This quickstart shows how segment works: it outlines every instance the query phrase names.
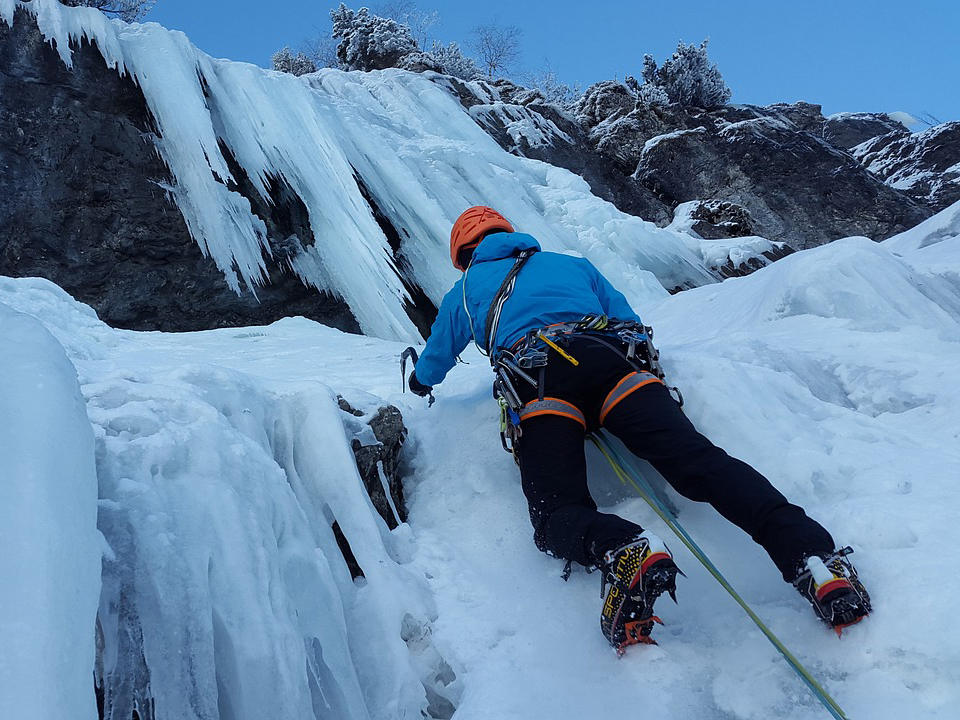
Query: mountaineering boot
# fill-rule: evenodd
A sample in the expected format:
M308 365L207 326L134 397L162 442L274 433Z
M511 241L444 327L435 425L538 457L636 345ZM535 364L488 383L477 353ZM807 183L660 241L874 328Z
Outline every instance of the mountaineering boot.
M663 624L653 613L654 603L663 592L667 592L675 601L676 576L679 571L668 549L661 539L652 533L645 531L626 544L605 554L601 564L602 578L601 595L604 599L600 621L602 634L616 650L619 656L623 655L627 646L636 643L657 644L650 636L655 622Z
M815 555L806 558L793 584L801 594L811 602L819 618L832 627L840 637L843 629L860 621L870 613L871 605L869 596L859 579L856 570L846 557L854 551L849 547L845 547L831 555L823 557Z

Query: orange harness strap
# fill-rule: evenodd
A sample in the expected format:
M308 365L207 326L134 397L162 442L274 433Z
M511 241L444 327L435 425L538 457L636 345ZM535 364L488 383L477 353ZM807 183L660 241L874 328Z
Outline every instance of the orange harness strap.
M544 415L555 415L567 418L577 422L586 429L586 422L583 414L575 405L560 399L546 396L543 400L534 400L527 403L519 412L520 421Z
M603 423L608 413L622 400L633 392L644 386L654 383L662 383L662 381L653 374L646 372L632 372L620 380L607 396L602 405L599 417L600 424Z

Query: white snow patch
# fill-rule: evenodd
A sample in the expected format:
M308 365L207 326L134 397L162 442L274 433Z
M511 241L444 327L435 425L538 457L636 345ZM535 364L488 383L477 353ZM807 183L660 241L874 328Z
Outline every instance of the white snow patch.
M919 120L908 113L901 111L894 111L896 112L886 113L889 118L901 124L909 130L918 124Z
M730 262L736 267L740 267L754 258L763 258L763 263L767 263L763 254L783 245L783 243L776 243L760 236L747 236L725 239L704 239L692 229L698 221L694 216L700 201L692 201L679 204L674 211L673 221L666 227L687 239L687 246L696 252L708 268L719 268Z
M774 117L766 116L753 118L727 124L720 131L721 136L728 137L741 135L745 132L761 135L766 128L784 130L789 129L788 122Z
M645 142L644 147L641 153L641 158L645 154L653 149L663 142L667 142L678 138L693 135L701 135L706 132L705 128L699 127L688 130L679 130L666 133L651 138Z
M960 200L940 212L924 221L913 228L891 237L881 243L885 247L898 254L913 250L918 250L948 240L952 240L960 235Z
M479 123L487 125L492 123L486 116L491 116L502 123L515 145L519 147L523 141L532 148L552 146L556 138L572 144L572 139L558 128L556 124L537 113L533 113L523 107L498 102L491 105L476 105L470 108L469 112Z

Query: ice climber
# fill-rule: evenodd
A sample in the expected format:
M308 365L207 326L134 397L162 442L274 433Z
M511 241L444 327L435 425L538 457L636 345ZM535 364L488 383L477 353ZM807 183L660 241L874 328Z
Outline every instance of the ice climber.
M623 295L586 259L543 251L534 237L516 231L502 215L488 207L470 207L455 221L450 238L451 261L464 274L443 299L427 343L408 381L412 391L424 397L441 382L471 340L488 354L496 372L495 390L517 421L506 431L513 441L538 549L548 554L603 571L601 633L620 653L629 644L652 641L653 604L664 591L674 595L677 566L662 539L625 518L600 512L588 490L584 444L585 434L603 428L619 438L633 454L650 462L679 493L692 500L707 502L764 548L787 581L792 583L812 604L819 617L838 631L862 619L870 610L869 598L844 550L837 551L830 533L785 497L759 472L711 443L693 427L666 385L646 329Z

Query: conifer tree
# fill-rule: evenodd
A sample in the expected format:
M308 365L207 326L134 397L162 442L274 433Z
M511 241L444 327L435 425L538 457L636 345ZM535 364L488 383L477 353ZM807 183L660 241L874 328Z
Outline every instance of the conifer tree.
M726 85L716 64L711 64L707 55L708 38L700 46L686 45L681 41L673 55L658 68L652 56L648 55L644 57L642 76L645 82L643 87L652 86L642 93L648 101L660 96L653 88L659 87L664 91L670 102L685 106L691 106L710 109L722 106L730 99L731 92Z
M271 61L273 70L292 74L298 76L317 71L317 65L312 59L302 52L298 52L295 56L287 45L272 56Z
M337 53L338 60L344 69L365 71L395 67L404 56L418 51L418 47L408 27L399 23L395 20L374 15L365 7L355 12L341 3L338 9L331 10L330 15L333 22L332 36L338 40Z

